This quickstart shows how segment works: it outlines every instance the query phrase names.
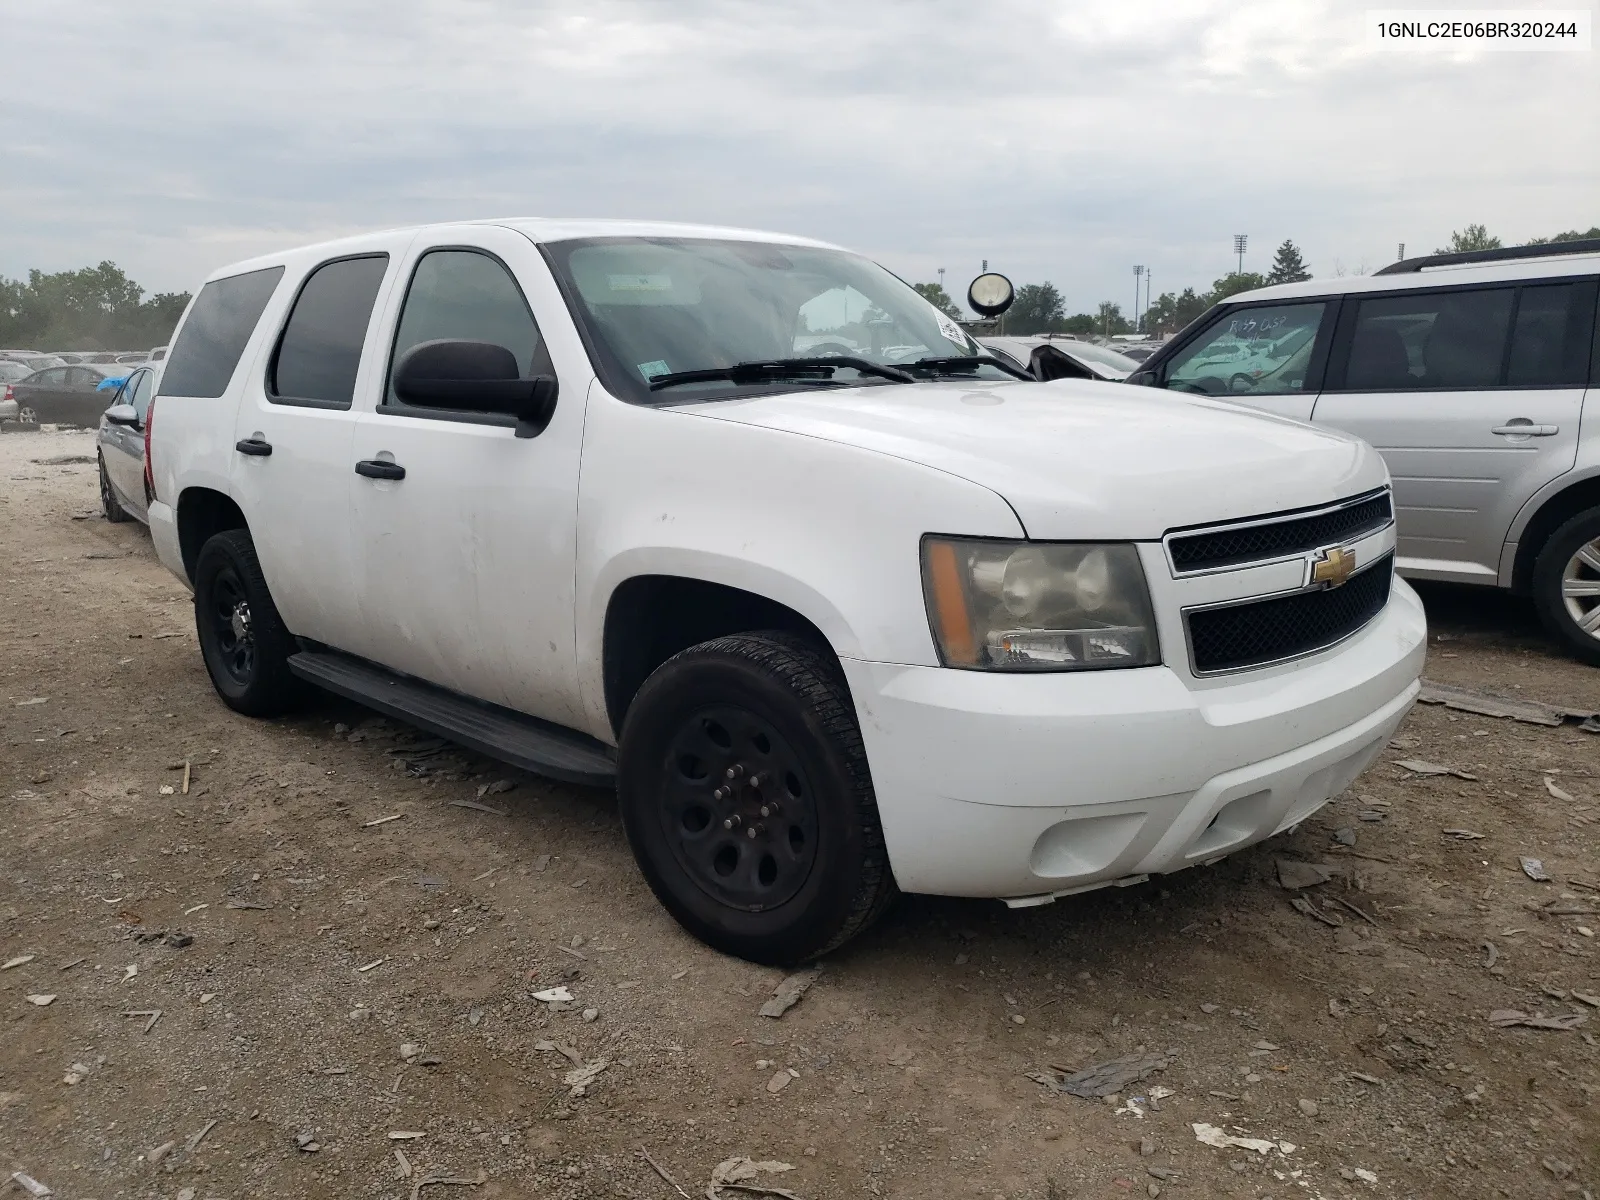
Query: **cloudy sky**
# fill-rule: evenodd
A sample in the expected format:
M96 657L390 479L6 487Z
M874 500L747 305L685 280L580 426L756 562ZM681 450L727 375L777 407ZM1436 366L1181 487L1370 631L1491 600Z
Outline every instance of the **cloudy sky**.
M1600 53L1389 54L1369 48L1360 0L870 0L227 0L0 0L0 276L114 260L150 290L186 290L213 267L267 250L393 224L494 215L595 215L709 221L798 232L860 248L914 281L947 267L949 291L959 295L984 258L1020 282L1053 280L1076 311L1109 297L1132 307L1132 263L1150 264L1157 291L1208 284L1232 267L1231 234L1249 234L1246 268L1266 269L1274 245L1293 237L1317 275L1370 270L1393 258L1397 242L1427 252L1472 221L1512 241L1600 222Z

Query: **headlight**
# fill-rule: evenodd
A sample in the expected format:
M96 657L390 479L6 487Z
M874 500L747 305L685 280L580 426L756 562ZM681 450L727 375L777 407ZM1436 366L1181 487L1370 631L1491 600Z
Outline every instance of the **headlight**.
M1132 544L1081 544L990 541L927 536L922 545L923 586L932 629L945 666L998 671L1055 671L1147 666L1160 663L1157 636L1146 583L1136 549Z

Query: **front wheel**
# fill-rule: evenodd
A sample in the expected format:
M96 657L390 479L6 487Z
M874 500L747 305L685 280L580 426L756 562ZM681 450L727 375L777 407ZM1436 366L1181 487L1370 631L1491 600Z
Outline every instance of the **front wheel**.
M1532 580L1533 598L1545 627L1580 659L1600 667L1600 506L1575 515L1554 533L1536 558Z
M250 716L273 716L295 709L304 695L304 687L288 668L288 659L299 648L277 612L247 530L233 529L213 535L201 548L194 571L196 627L203 658L216 691L228 706Z
M756 962L785 965L811 960L863 931L895 896L864 747L848 691L832 658L803 640L779 632L722 637L684 650L654 671L628 710L620 745L618 787L623 824L640 868L659 900L688 931L718 950Z

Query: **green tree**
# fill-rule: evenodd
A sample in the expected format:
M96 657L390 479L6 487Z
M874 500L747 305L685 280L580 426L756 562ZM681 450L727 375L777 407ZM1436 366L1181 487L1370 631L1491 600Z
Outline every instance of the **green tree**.
M106 261L97 266L49 274L32 269L26 281L0 280L0 346L60 349L143 349L168 340L190 296L173 292L143 299L143 289L112 262Z
M1061 324L1060 332L1069 333L1082 336L1091 335L1097 332L1097 319L1094 314L1086 313L1079 313L1066 318Z
M955 319L961 319L964 315L948 295L942 285L935 283L918 283L912 285L913 289L937 309Z
M1600 224L1585 231L1571 230L1546 238L1534 238L1525 244L1529 245L1540 245L1590 239L1600 239Z
M1273 263L1267 277L1268 284L1277 284L1306 281L1312 278L1299 249L1291 240L1286 239L1277 249Z
M1239 293L1267 286L1268 279L1257 272L1233 272L1215 281L1208 298L1209 303L1215 303Z
M1046 282L1041 284L1025 284L1018 288L1013 304L1004 316L1004 327L1009 334L1031 334L1060 331L1065 315L1064 299L1053 284Z
M1185 288L1180 294L1165 293L1150 304L1146 314L1146 327L1151 333L1160 334L1176 333L1209 308L1212 302L1211 294L1197 294L1193 288Z
M1468 224L1464 229L1452 232L1449 246L1435 251L1435 253L1453 253L1497 249L1502 247L1502 242L1498 237L1490 235L1483 224Z
M1130 332L1132 327L1122 314L1119 303L1111 301L1102 301L1098 307L1095 315L1096 331L1106 336Z

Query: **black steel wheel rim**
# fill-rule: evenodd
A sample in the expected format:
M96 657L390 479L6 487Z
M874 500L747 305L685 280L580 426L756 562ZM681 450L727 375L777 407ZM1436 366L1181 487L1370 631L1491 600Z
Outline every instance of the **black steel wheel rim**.
M768 719L734 704L698 709L683 720L672 737L661 769L660 816L663 835L678 865L700 889L719 902L749 912L762 912L789 901L802 889L814 868L818 849L816 794L800 755Z
M230 565L219 570L213 580L208 617L220 665L237 684L248 685L252 679L255 662L255 649L249 605L242 580Z

